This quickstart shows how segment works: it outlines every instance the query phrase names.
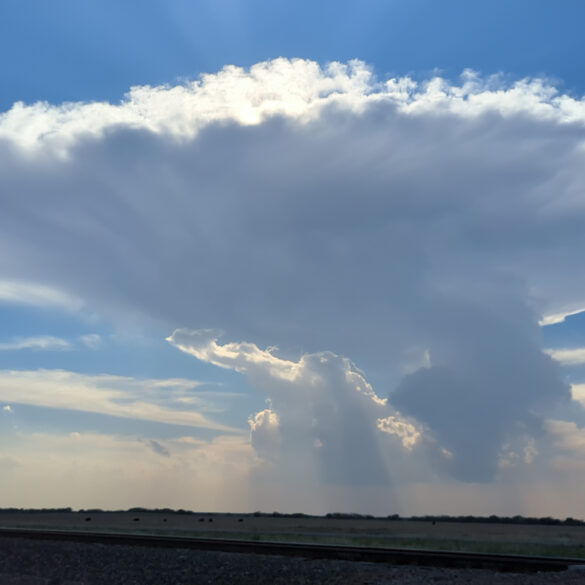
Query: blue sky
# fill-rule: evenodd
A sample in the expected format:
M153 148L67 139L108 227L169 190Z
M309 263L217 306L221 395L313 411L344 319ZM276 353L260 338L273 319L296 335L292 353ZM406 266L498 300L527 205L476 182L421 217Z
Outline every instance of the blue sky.
M119 100L131 85L172 83L181 78L193 79L203 72L215 72L227 64L245 66L282 56L307 58L322 62L359 58L374 66L379 76L411 74L422 77L437 69L452 79L467 67L489 74L501 72L515 78L545 75L559 80L563 89L580 95L585 92L585 83L578 57L585 49L579 26L585 17L585 6L578 0L532 2L524 0L470 3L463 0L427 1L322 2L218 1L192 2L185 0L130 2L57 0L53 2L6 0L0 9L0 42L3 76L0 106L5 110L15 101L47 100L53 103L82 100Z
M582 258L583 233L585 86L582 2L319 2L17 2L8 0L0 5L0 207L0 319L0 465L6 506L124 507L138 505L212 510L355 511L380 514L481 513L585 516L579 492L585 431L585 331ZM51 488L40 494L32 488L50 476Z

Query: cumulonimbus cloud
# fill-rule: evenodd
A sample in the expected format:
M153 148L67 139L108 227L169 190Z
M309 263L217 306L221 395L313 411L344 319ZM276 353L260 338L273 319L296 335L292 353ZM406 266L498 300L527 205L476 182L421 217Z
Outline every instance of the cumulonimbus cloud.
M178 329L167 339L172 345L202 361L240 372L267 397L268 407L250 418L251 442L258 455L295 475L320 472L326 480L342 483L390 483L390 469L403 475L409 465L420 466L422 462L438 471L471 482L491 480L502 466L511 465L518 459L518 451L527 450L526 464L531 464L536 453L533 437L542 434L547 408L562 399L568 400L568 389L557 378L555 364L535 347L532 352L515 350L513 337L501 342L504 349L509 343L513 357L507 371L491 372L492 357L470 349L467 356L460 347L460 360L475 359L473 363L452 362L450 367L429 365L407 375L389 399L380 398L361 372L347 359L329 352L302 355L298 361L278 357L271 349L262 349L250 342L218 343L219 331ZM503 410L502 404L511 401L506 395L512 387L516 392L514 403ZM452 340L445 339L445 346L452 351ZM523 384L513 387L519 379Z
M180 329L167 338L169 342L182 351L202 360L224 368L233 369L245 375L254 387L266 395L269 407L250 417L251 443L257 453L291 478L313 474L323 481L347 484L389 483L389 469L418 444L423 442L422 431L392 408L385 399L379 397L360 371L347 359L329 352L302 355L297 362L276 356L270 349L262 349L252 343L218 343L219 332L208 330L195 331Z
M3 199L0 234L2 281L56 291L120 322L131 317L154 320L169 328L224 329L232 339L248 340L259 346L275 345L292 354L348 356L376 381L376 389L450 445L456 475L469 479L490 477L503 442L512 434L541 432L541 413L556 400L569 400L569 393L554 362L541 351L539 320L584 306L585 180L585 103L560 92L544 80L507 81L466 71L458 84L437 77L420 83L408 78L381 80L362 62L321 66L311 61L278 59L245 70L231 67L178 87L134 87L120 104L18 104L0 117L0 189ZM428 356L426 367L402 379L403 364L416 356ZM464 446L474 446L487 462L465 455ZM458 417L451 430L434 414ZM497 430L481 426L489 415Z

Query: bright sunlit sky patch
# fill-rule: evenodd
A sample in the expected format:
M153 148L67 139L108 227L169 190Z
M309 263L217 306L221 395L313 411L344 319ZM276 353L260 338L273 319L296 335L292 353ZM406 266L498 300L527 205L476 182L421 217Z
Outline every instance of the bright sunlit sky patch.
M129 1L125 2L57 0L50 3L39 0L6 0L1 4L0 45L3 55L1 108L8 109L13 102L99 100L118 101L131 85L174 83L178 79L193 79L203 72L215 72L227 64L245 66L281 56L313 59L321 63L359 58L374 66L379 76L412 74L424 78L437 69L449 78L457 77L463 69L470 67L485 74L501 72L516 79L528 76L551 76L559 80L563 89L583 94L585 87L579 56L585 47L580 31L585 15L585 6L578 0L532 2L528 0L483 2L416 0L321 2L290 2L218 0Z
M585 517L580 490L583 480L585 349L585 76L583 72L585 4L579 0L490 2L412 0L376 2L154 1L5 0L0 6L0 323L0 506L167 507L213 510L351 511L381 514L522 514ZM50 474L51 490L35 491Z

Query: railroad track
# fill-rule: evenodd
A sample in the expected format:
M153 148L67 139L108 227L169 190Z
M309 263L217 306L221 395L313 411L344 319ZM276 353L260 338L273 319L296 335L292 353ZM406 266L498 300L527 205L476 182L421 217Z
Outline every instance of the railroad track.
M0 537L101 544L112 546L122 545L129 546L202 550L240 553L304 557L314 559L331 559L406 565L420 565L455 568L480 568L500 571L517 572L561 571L571 568L585 569L585 559L527 556L430 550L420 550L393 548L376 548L340 545L328 545L223 539L147 535L141 534L29 529L0 528Z

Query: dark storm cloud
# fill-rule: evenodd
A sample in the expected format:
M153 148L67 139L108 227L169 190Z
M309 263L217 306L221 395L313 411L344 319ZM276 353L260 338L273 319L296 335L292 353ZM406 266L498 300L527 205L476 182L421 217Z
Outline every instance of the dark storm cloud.
M582 250L585 245L583 190L585 186L583 103L555 93L538 82L503 86L466 75L460 88L436 80L421 88L404 79L379 84L361 64L321 71L315 64L278 60L250 73L231 68L187 88L138 88L122 106L71 106L68 111L41 105L13 110L0 119L2 213L0 217L1 279L53 287L116 319L153 319L166 327L221 328L233 339L252 341L263 346L278 344L288 353L330 351L350 358L377 378L379 395L397 387L390 401L426 426L452 454L453 473L465 480L492 477L505 438L516 433L533 433L549 403L567 398L567 391L549 357L541 353L538 323L541 313L582 304L585 279ZM414 351L431 366L396 382Z

